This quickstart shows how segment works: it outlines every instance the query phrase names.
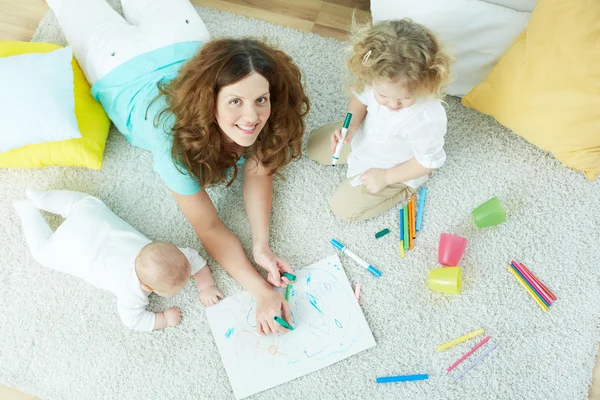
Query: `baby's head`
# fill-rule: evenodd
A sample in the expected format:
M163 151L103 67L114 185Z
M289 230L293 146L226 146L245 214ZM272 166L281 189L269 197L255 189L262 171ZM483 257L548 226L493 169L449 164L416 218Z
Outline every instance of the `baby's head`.
M153 291L160 296L165 297L169 297L174 295L182 289L190 278L191 266L188 260L185 256L175 245L165 242L152 242L142 248L135 261L135 270L144 290Z
M393 111L412 106L419 97L441 98L445 87L449 80L451 58L444 53L438 40L429 29L408 19L393 21L384 21L373 24L359 25L354 23L351 31L352 55L348 62L348 67L353 79L351 90L361 93L365 85L372 86L377 103Z

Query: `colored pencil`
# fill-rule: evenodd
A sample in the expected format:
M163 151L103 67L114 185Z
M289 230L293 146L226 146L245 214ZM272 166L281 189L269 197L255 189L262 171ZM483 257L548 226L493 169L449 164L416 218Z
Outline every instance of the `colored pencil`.
M555 301L557 298L552 291L549 290L536 276L532 274L528 268L523 264L522 263L518 263L525 271L529 273L538 284L544 289L551 299Z
M417 211L416 230L416 232L420 232L422 224L426 194L426 189L425 187L421 187L419 195Z
M497 344L493 344L483 353L471 364L457 376L454 378L453 383L457 381L459 379L484 358L492 351L497 347Z
M512 266L508 265L509 270L526 290L530 295L538 304L543 311L548 311L548 307L537 297L529 287L522 279L518 274L515 269L512 268Z
M447 368L447 372L449 372L452 370L472 354L490 339L490 336L487 336L483 339L470 350L462 356L462 357L449 367Z
M538 293L542 297L545 303L549 306L552 304L552 301L544 290L537 283L533 277L520 267L520 265L512 260L511 265L518 270L523 278L530 284L537 294Z
M481 328L476 330L459 337L441 345L437 347L437 351L443 351L451 347L473 338L484 333L484 330L485 329Z
M540 300L548 307L551 305L547 302L541 294L527 279L515 266L511 264L511 266L513 269L521 278L525 283L533 292L537 297Z

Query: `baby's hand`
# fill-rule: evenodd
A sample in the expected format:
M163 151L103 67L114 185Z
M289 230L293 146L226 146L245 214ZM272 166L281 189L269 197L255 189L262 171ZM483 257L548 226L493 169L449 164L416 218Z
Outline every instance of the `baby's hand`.
M177 307L173 307L164 311L164 315L166 320L166 324L171 327L179 324L181 320L181 312L179 308Z
M220 291L213 285L205 288L201 290L200 295L200 299L202 304L206 306L210 306L216 304L220 299L224 298L224 294Z

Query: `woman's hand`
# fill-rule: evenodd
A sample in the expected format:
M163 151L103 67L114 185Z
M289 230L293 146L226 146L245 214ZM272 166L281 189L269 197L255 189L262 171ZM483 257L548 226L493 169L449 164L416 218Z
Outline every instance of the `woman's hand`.
M281 287L281 285L286 285L290 283L288 279L284 277L282 279L281 274L284 272L293 273L293 270L289 264L284 260L271 251L271 250L268 246L258 248L253 251L256 264L263 268L269 273L267 278L268 282L277 287Z
M273 289L266 289L261 295L256 297L256 327L259 334L266 334L275 333L279 334L288 332L288 330L275 321L273 317L277 316L282 317L291 325L292 321L290 309L288 304L282 295Z
M370 193L377 193L387 186L388 186L387 177L387 173L385 169L372 168L360 175L360 179Z

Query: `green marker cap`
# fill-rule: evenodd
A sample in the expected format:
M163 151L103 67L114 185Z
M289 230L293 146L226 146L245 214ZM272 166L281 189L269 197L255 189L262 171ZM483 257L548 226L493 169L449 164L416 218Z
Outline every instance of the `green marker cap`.
M343 128L348 129L350 123L352 118L352 114L351 113L347 113L343 124Z

